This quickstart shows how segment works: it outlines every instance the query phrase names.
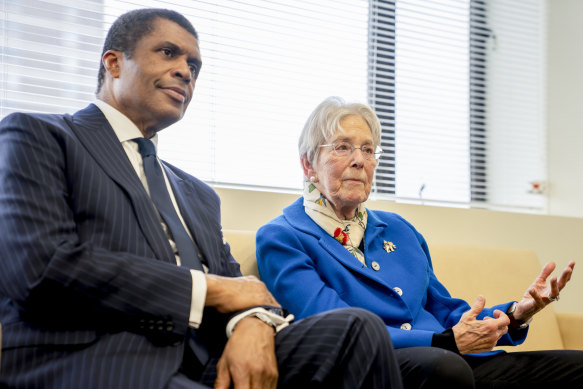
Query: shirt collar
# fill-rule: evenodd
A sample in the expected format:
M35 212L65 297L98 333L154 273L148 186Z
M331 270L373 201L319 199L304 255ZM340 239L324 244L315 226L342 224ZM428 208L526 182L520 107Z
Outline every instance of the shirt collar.
M112 106L101 100L97 100L93 102L102 112L113 129L120 143L137 138L143 137L143 135L138 128L129 118ZM151 140L157 148L158 136L156 133L150 140Z

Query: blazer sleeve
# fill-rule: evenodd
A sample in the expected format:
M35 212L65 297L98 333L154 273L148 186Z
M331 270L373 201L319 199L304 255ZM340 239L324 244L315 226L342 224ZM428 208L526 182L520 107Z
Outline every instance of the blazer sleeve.
M92 179L91 172L85 172L81 159L77 159L75 153L82 152L82 147L68 147L73 140L50 123L29 115L13 114L5 118L0 125L0 238L0 294L7 296L27 320L56 328L105 328L109 330L143 327L143 322L164 324L160 330L183 335L187 330L192 282L189 270L164 261L154 260L130 251L107 250L93 243L93 238L109 231L93 231L92 235L80 236L76 223L95 215L75 214L71 207L71 187L80 184L77 180ZM102 201L95 207L111 207L110 212L116 212L116 204L107 193L99 194ZM79 169L79 174L72 177L68 172ZM140 244L135 242L123 242L129 247Z

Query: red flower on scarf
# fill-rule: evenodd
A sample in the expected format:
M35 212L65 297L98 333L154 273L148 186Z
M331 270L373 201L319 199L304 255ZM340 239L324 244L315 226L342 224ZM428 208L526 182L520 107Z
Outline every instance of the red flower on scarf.
M343 245L347 245L346 244L348 240L348 234L345 232L339 227L335 230L334 234L334 238L338 241Z

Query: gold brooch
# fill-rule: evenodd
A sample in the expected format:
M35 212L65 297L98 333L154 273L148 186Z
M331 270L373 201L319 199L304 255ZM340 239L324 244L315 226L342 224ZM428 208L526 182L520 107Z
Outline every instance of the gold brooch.
M383 245L383 249L388 253L392 252L396 250L396 245L393 243L388 241L384 241Z

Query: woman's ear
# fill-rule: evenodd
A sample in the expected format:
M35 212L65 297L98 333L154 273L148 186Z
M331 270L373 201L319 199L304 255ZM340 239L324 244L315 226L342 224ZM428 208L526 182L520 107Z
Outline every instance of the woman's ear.
M304 174L308 179L311 177L316 176L316 174L311 164L308 160L307 155L303 155L301 158L301 162L304 173Z

